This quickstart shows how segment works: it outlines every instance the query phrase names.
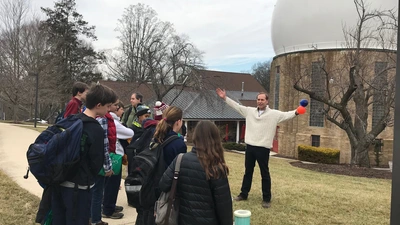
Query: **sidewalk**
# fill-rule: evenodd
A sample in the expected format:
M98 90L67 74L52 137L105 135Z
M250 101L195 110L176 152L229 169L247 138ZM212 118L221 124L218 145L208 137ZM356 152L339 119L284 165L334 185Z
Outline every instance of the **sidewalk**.
M34 176L30 173L28 179L23 178L26 172L27 167L26 152L30 144L34 142L39 133L36 131L30 129L17 126L12 124L0 123L0 168L19 185L41 199L42 189L38 184ZM117 220L103 218L103 221L107 222L111 225L134 225L136 218L136 210L133 208L128 206L124 186L124 181L122 180L121 184L122 188L118 195L117 205L120 205L124 207L124 212L125 216L121 219Z

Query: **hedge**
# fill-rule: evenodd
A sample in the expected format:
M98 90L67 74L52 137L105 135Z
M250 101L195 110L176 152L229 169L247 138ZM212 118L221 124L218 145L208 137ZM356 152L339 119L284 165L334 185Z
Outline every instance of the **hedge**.
M245 145L240 144L233 142L226 142L228 143L223 143L223 146L225 149L232 150L245 151L246 148Z
M304 161L314 162L317 163L334 164L338 164L340 161L340 151L335 149L318 147L302 145L298 145L298 159Z

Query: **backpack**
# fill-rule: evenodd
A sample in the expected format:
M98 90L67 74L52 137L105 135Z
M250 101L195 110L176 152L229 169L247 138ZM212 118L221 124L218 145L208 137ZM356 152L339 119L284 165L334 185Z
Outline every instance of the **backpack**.
M154 133L155 129L154 127L150 127L143 130L134 130L135 134L132 139L131 143L125 148L125 153L127 154L128 160L128 173L130 173L132 169L133 161L134 157L147 148L150 144L153 138ZM135 135L141 133L139 137L135 137Z
M27 158L29 166L29 169L42 186L47 185L60 184L73 176L79 167L81 153L84 149L84 145L86 137L83 133L83 121L76 115L71 115L52 126L50 126L38 136L34 143L29 146L27 153Z
M64 120L65 109L67 108L65 108L61 111L60 111L55 120L55 123L57 123L61 121L63 118Z
M154 207L155 208L154 212L155 216L155 223L158 225L178 225L179 205L179 198L176 197L176 192L180 169L183 154L182 153L178 155L175 166L174 175L170 191L168 192L162 192Z
M163 148L168 144L174 140L179 138L176 134L168 138L161 144L152 142L149 147L144 150L137 155L133 159L132 166L128 176L125 181L125 187L128 199L128 203L132 206L137 208L139 206L146 207L152 207L157 200L161 192L158 187L158 184L162 176L165 171L166 166L164 161L163 152Z

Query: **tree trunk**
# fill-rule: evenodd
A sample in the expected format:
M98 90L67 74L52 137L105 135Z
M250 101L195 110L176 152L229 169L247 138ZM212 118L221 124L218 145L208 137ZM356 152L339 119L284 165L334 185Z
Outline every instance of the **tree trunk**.
M364 142L364 144L359 143L359 145L358 146L354 146L355 151L355 155L352 161L353 166L354 164L359 166L361 167L365 167L370 168L370 161L368 151L369 144ZM353 150L353 147L352 148Z

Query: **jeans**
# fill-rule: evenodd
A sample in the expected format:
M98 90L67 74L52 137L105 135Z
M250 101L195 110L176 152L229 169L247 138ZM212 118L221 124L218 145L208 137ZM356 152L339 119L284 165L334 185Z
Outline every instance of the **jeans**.
M115 211L115 208L119 191L119 189L121 182L121 177L122 177L121 173L117 175L113 175L105 178L104 194L103 203L103 213L108 216L112 215Z
M53 190L52 201L52 208L53 220L52 224L63 225L86 225L89 223L90 207L91 197L90 190L86 190L70 188L60 186L56 186Z
M95 178L95 184L93 188L91 190L92 197L91 204L91 219L92 223L96 223L100 222L102 217L101 214L101 207L103 198L104 186L105 177L103 176L97 175Z
M263 201L271 202L271 181L268 164L269 160L270 149L263 147L253 146L247 144L245 155L245 173L243 179L241 190L241 197L247 198L251 188L254 169L256 160L260 169L262 181L262 185Z

